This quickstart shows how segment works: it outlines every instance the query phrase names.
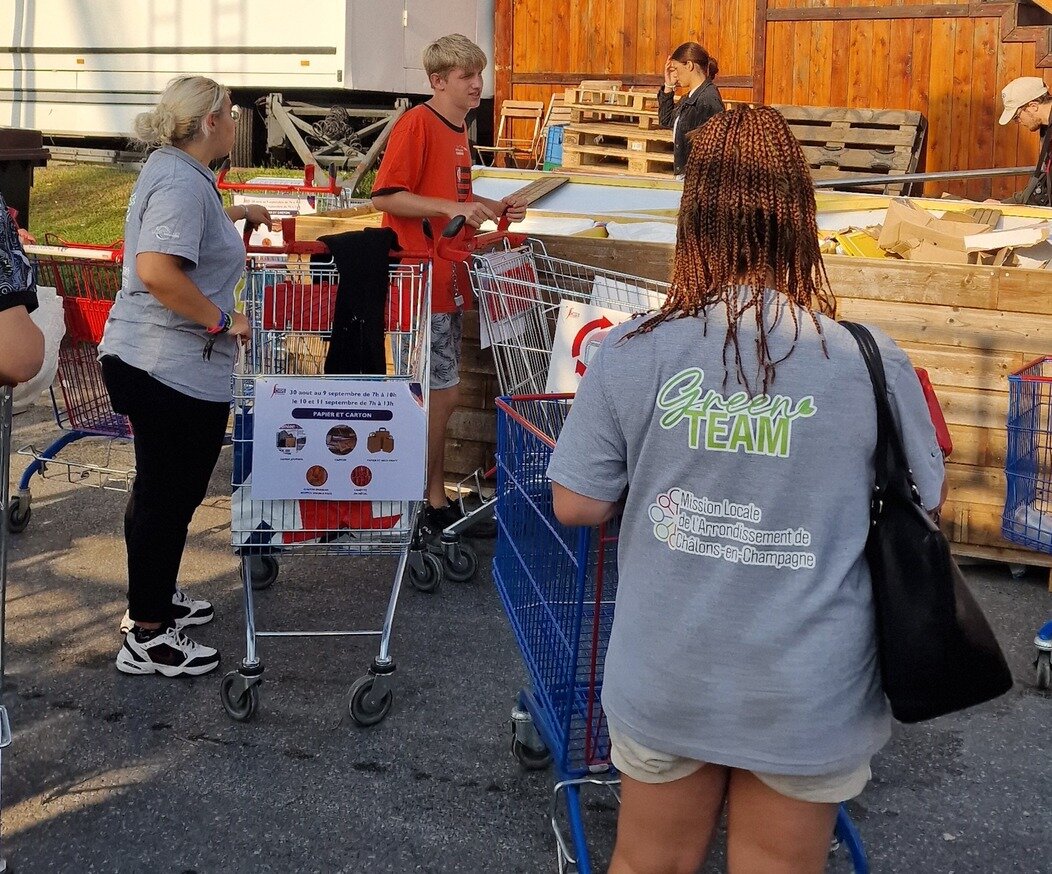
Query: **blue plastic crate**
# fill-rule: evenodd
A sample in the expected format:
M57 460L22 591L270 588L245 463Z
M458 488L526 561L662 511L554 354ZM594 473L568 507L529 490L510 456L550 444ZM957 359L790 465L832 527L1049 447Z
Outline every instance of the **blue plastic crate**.
M1005 466L1007 491L1002 520L1002 536L1007 540L1041 552L1052 553L1052 355L1032 362L1009 377L1008 443Z
M548 170L562 165L563 145L565 127L561 125L554 125L549 127L547 133L544 157L544 169Z

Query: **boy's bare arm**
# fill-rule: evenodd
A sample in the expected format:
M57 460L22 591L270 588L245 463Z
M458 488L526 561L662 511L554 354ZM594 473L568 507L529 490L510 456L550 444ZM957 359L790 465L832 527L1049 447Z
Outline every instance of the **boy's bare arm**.
M476 228L488 220L495 221L497 217L487 205L488 201L476 201L464 203L438 198L424 197L404 190L372 197L372 205L380 211L404 218L430 218L436 216L442 216L451 220L454 216L463 215L469 224Z

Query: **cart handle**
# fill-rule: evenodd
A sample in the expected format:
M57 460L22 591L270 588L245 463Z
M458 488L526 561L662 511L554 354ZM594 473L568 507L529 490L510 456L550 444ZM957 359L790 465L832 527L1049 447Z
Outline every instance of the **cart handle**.
M226 177L232 167L228 158L224 163L217 176L216 185L219 190L226 190L238 192L254 192L291 193L312 195L323 194L339 195L343 187L337 184L335 169L330 166L328 177L328 184L324 186L316 186L314 182L316 169L314 165L309 165L304 168L304 181L303 185L236 182L228 181Z
M318 240L308 241L300 241L296 239L296 217L289 217L280 220L283 246L256 246L249 243L252 231L246 225L243 237L247 254L294 255L327 255L331 252L326 244ZM456 236L463 228L465 220L464 216L457 216L446 225L436 246L432 244L433 231L429 222L424 219L424 232L428 242L427 252L398 251L394 254L401 259L426 261L436 257L453 260L446 252Z
M460 262L468 261L477 251L506 241L514 248L522 245L526 239L526 235L509 232L510 220L503 211L498 219L496 231L479 234L476 228L462 223L457 235L459 246L454 247L453 242L444 247L439 243L439 256L448 260ZM464 219L463 215L456 218Z

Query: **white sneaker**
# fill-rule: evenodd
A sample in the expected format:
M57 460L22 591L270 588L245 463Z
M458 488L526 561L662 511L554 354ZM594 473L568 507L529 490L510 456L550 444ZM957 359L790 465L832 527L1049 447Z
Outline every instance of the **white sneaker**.
M218 650L194 642L179 630L170 626L145 641L140 641L134 632L127 634L116 658L116 666L119 671L129 674L151 674L158 673L166 677L197 676L205 674L217 668L220 660Z
M214 610L210 602L199 599L194 599L182 590L177 588L172 600L175 625L178 630L189 626L202 625L211 621L214 617ZM126 609L120 624L120 633L125 636L132 628L134 623Z

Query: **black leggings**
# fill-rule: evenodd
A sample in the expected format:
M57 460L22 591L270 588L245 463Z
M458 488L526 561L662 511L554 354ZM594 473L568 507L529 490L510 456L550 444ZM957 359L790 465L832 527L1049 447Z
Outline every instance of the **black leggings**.
M138 368L132 367L113 355L101 358L104 380L115 411L129 417L134 435L136 474L125 513L124 526L128 563L128 600L131 619L139 622L168 624L172 621L172 602L190 520L203 500L221 449L230 411L229 403L199 400L172 389Z

